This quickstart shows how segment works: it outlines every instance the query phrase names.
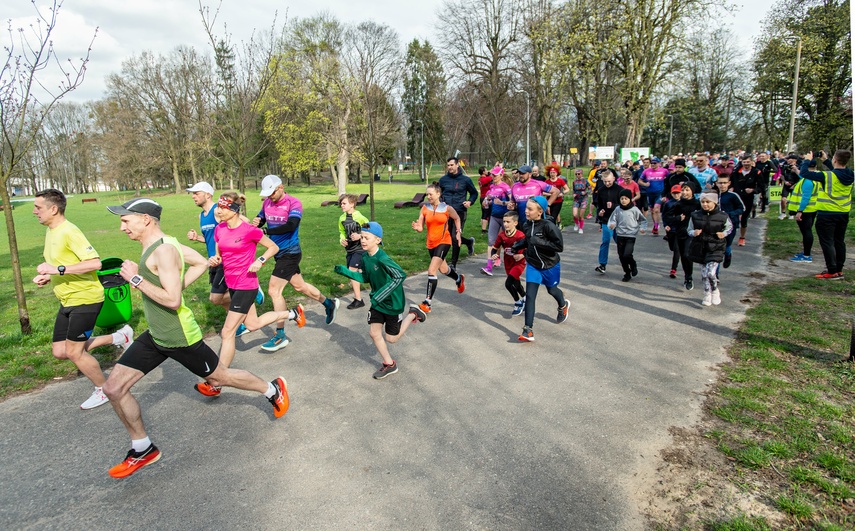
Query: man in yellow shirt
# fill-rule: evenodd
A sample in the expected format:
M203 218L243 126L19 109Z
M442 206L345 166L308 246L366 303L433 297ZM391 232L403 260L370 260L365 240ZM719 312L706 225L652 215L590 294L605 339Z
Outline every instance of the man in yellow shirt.
M92 336L96 320L104 300L104 290L95 273L102 267L99 256L78 227L65 218L66 198L60 190L48 189L36 193L33 213L41 224L47 227L44 254L45 262L39 265L33 282L40 287L52 284L60 306L54 326L52 352L56 358L71 360L77 367L95 386L94 392L80 407L84 409L92 409L109 401L101 389L106 380L98 362L89 352L93 348L109 345L126 347L132 342L133 330L127 325L112 335Z

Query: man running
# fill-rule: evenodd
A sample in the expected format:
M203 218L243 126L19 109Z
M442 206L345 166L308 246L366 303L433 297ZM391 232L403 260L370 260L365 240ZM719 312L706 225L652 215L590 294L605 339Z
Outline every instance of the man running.
M285 287L290 283L295 290L323 304L326 314L326 324L333 324L340 302L337 298L331 299L326 297L314 286L303 279L299 266L302 256L299 235L299 228L303 213L302 204L297 198L286 193L280 177L268 174L262 181L260 196L265 198L261 210L251 224L260 227L267 223L267 235L279 246L279 251L275 256L275 266L269 281L268 293L272 299L274 311L286 311L287 305L282 293ZM265 350L275 351L285 347L288 343L284 330L284 321L277 321L274 337L260 347ZM303 326L298 319L298 326Z
M456 157L452 157L447 160L447 173L440 178L438 182L442 193L442 201L455 210L460 218L460 239L456 235L457 226L450 224L448 228L451 235L451 259L448 263L456 269L459 258L460 250L460 242L465 243L470 257L474 252L475 237L466 238L462 234L466 221L468 208L478 200L478 191L471 180L460 167L459 161Z
M718 175L708 164L708 159L706 155L702 153L696 155L694 159L694 165L687 171L696 178L700 185L703 192L713 190L714 183Z
M270 401L276 418L283 416L290 405L285 379L278 377L269 383L246 371L219 366L217 354L202 340L202 332L191 311L184 303L182 291L206 271L208 262L193 249L179 244L176 238L163 234L160 225L162 206L148 198L137 198L119 206L106 207L111 213L121 216L121 230L143 246L139 265L131 260L123 262L120 275L141 292L145 316L150 328L139 336L118 361L104 385L104 391L130 435L132 447L123 461L109 470L110 477L123 478L159 460L162 454L146 434L139 404L129 390L143 377L170 357L213 386L228 386L260 392ZM189 266L184 273L185 263Z
M95 386L93 393L79 408L86 410L92 409L109 401L102 390L105 378L98 362L89 352L95 348L112 344L125 348L132 343L133 331L128 324L112 335L91 337L104 300L104 289L97 277L97 272L101 267L100 257L79 228L65 218L67 200L63 192L56 189L47 189L35 193L33 213L41 224L47 227L44 250L44 262L37 267L37 276L32 280L40 288L50 283L60 304L54 327L52 343L52 355L58 359L71 360L77 367Z
M652 235L658 235L661 218L660 213L662 198L665 187L665 180L669 175L669 171L665 168L661 167L661 160L655 156L650 159L650 167L643 171L638 182L639 186L643 187L642 191L645 195L647 199L646 203L650 209L653 222Z

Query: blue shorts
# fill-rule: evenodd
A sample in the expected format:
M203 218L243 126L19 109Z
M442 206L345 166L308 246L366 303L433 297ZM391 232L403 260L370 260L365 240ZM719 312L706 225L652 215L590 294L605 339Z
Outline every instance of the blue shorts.
M526 269L526 283L533 283L542 284L548 287L553 287L558 285L560 281L560 261L558 264L548 269L543 270L535 268L531 264L527 264Z
M647 197L649 209L653 209L658 203L661 207L662 191L656 192L648 192L645 194Z

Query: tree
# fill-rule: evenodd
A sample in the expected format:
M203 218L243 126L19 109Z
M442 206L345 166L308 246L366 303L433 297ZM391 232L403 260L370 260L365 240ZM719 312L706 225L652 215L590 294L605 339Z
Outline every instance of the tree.
M444 87L446 82L444 70L438 56L428 41L422 42L415 38L408 45L404 67L402 103L403 111L407 118L407 150L410 155L419 154L420 167L425 162L421 160L421 148L422 132L427 157L431 160L444 159L447 151L443 123L443 116L445 93Z
M62 0L57 0L48 8L40 10L32 3L37 12L36 21L27 28L20 28L14 31L10 22L8 26L8 39L4 46L6 59L0 70L0 127L2 131L2 147L0 151L0 199L6 207L4 211L12 265L21 332L26 335L32 332L23 284L23 280L13 217L10 206L8 184L11 177L16 174L31 149L44 121L54 107L63 97L77 88L83 81L94 35L83 57L76 60L61 61L54 50L51 36L57 26L57 16L62 4ZM53 73L59 73L61 78L57 86L48 86L46 78Z

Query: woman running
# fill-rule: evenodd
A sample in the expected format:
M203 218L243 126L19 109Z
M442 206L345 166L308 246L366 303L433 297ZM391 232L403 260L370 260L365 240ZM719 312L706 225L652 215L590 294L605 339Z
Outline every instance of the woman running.
M412 222L412 228L418 232L422 232L427 227L427 245L430 262L428 270L428 280L425 300L419 306L426 314L431 311L432 300L438 284L437 271L454 280L457 286L458 293L463 293L465 288L464 281L464 275L460 274L446 262L445 258L451 247L451 233L449 229L449 223L454 222L458 243L460 245L461 221L455 209L440 201L441 190L437 182L428 185L426 192L426 203L422 206L418 220Z
M497 166L490 171L492 178L492 182L486 193L483 206L490 209L490 214L488 230L488 247L492 249L497 237L503 225L503 217L507 210L507 204L511 197L511 184L510 180L505 173L503 167ZM498 254L488 253L486 266L480 270L485 275L492 276L492 268L499 265L499 259Z
M585 210L588 205L592 189L589 181L585 178L581 169L575 169L575 178L572 184L573 196L573 207L574 231L578 231L579 234L583 234L585 219Z
M548 208L548 214L554 218L554 222L558 226L559 230L563 229L561 222L560 214L563 204L563 196L569 193L569 188L567 182L561 177L561 171L560 166L556 163L552 163L546 167L547 174L546 183L559 190L559 193L552 203Z

